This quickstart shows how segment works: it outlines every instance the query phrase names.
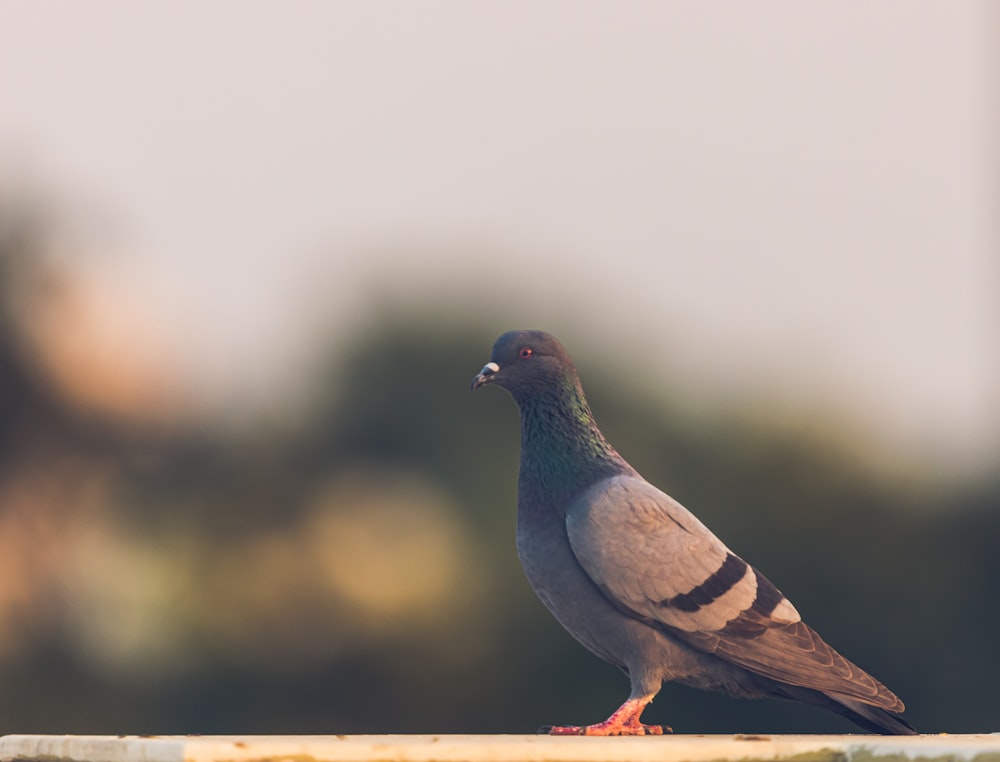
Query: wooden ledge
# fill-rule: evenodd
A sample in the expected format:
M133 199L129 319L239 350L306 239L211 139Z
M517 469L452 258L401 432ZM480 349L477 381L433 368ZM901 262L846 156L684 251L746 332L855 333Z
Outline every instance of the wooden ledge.
M533 735L356 735L306 736L106 736L10 735L0 737L0 762L36 760L40 762L620 762L700 762L789 760L795 762L899 762L1000 762L1000 734L962 735L941 734L910 737L855 735L743 735L729 736L671 735L660 737L592 738Z

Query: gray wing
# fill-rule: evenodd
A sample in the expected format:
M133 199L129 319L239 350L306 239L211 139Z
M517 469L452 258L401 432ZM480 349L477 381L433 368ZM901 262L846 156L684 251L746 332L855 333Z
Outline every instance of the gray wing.
M636 476L617 476L599 483L571 506L566 516L570 544L583 569L616 606L649 623L662 628L700 650L711 653L751 671L784 683L849 696L897 713L903 710L903 702L876 680L836 652L802 621L794 606L763 575L733 553L695 517L678 502Z

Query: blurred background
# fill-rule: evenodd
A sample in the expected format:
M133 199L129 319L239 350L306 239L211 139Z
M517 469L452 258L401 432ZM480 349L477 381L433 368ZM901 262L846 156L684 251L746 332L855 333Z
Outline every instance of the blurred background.
M1000 731L1000 320L997 265L1000 240L1000 4L986 0L949 3L440 2L0 2L0 6L0 732L171 733L533 732L541 724L599 722L627 695L627 680L574 643L533 599L512 544L519 431L514 404L499 390L467 391L499 332L520 326L557 333L578 361L597 419L620 451L776 582L827 640L899 692L922 731ZM683 732L848 732L853 726L806 706L736 701L668 685L646 716Z

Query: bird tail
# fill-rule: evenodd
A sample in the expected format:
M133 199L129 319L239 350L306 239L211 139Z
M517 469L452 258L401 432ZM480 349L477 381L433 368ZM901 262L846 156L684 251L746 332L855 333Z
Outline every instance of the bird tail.
M823 691L784 684L774 690L771 695L776 697L796 700L818 706L843 716L862 728L870 732L887 735L916 735L920 734L901 715L861 701L856 698L830 691Z
M886 735L916 735L920 734L901 715L864 703L853 698L830 692L823 694L830 700L829 709L849 719L856 724L870 731Z

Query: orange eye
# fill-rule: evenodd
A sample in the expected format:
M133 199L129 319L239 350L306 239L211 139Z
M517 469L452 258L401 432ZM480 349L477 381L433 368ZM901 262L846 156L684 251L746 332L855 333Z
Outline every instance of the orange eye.
M519 357L522 359L527 359L533 356L533 350L529 347L524 347L519 350Z

